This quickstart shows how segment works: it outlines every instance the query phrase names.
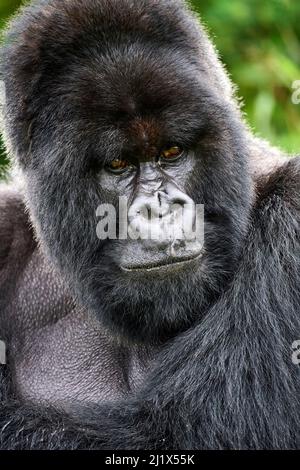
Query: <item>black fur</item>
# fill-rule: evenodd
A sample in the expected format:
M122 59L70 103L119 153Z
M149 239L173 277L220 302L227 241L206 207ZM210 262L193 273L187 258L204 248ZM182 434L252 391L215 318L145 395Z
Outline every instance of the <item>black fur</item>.
M2 52L2 75L6 86L5 132L8 145L22 171L26 186L26 199L37 237L50 262L58 266L80 303L97 316L115 337L131 342L161 346L151 371L136 394L121 402L91 407L73 404L72 414L25 402L10 391L8 372L1 377L0 434L1 449L223 449L300 448L300 370L292 362L291 344L300 336L299 295L300 275L299 259L300 251L299 228L300 217L299 160L295 159L267 175L254 179L249 170L252 141L233 98L225 75L204 32L181 1L81 0L68 2L50 0L34 2L10 26ZM119 271L117 261L122 245L107 242L100 245L95 236L95 208L102 202L115 202L119 193L113 188L109 191L99 185L98 175L106 161L125 152L143 152L138 125L130 125L139 116L156 146L175 141L194 154L196 162L192 176L182 176L183 189L198 203L204 203L206 212L206 251L201 267L166 278L139 278L130 280Z

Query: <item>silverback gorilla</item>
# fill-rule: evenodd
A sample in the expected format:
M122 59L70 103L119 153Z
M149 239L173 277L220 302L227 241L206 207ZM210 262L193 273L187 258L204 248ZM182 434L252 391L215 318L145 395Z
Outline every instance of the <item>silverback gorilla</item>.
M231 84L203 28L181 0L38 0L24 7L8 28L1 51L1 77L6 89L1 124L13 168L11 180L0 188L0 332L8 350L7 365L0 370L0 449L294 449L300 447L300 369L292 361L292 345L300 336L300 238L300 166L298 158L288 158L253 136L245 124ZM96 210L102 203L118 206L120 197L126 197L137 224L161 224L173 220L169 213L174 203L183 208L190 201L204 206L204 246L190 240L98 239ZM156 221L144 214L155 205ZM192 210L187 217L194 221L195 214Z

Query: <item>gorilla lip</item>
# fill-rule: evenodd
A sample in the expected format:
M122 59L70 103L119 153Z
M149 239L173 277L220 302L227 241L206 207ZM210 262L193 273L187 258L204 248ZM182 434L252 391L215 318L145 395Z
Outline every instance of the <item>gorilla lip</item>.
M203 250L200 253L192 257L179 260L178 258L173 261L170 259L167 260L167 262L162 262L155 264L133 267L125 266L121 266L122 271L131 273L136 272L161 272L167 270L184 267L186 265L196 261L203 257Z

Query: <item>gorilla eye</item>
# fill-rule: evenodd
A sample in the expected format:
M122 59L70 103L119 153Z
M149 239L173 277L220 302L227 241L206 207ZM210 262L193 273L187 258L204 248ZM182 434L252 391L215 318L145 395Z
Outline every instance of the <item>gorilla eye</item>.
M115 159L109 164L105 167L112 173L117 174L121 174L127 170L131 165L127 160L117 159Z
M160 155L160 158L163 160L173 162L171 161L175 161L182 157L184 153L183 149L178 146L173 146L169 148L162 151Z

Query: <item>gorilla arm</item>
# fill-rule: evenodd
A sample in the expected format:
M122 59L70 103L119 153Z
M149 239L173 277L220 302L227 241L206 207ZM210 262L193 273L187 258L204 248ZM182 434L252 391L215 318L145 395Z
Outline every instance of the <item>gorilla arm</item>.
M273 448L277 449L300 448L300 380L299 369L292 362L292 344L300 335L300 234L300 160L294 159L268 177L260 180L257 185L257 200L252 215L252 224L240 267L230 289L225 294L211 309L201 324L175 340L174 345L166 351L161 363L165 369L157 370L149 389L149 396L155 397L157 409L166 410L177 419L175 427L169 429L172 448L189 449L199 448L220 449L254 449Z
M118 404L77 410L77 421L60 411L4 401L0 407L0 447L6 449L64 449L87 448L110 449L236 449L267 448L278 449L297 448L300 444L300 383L299 370L291 361L291 344L300 335L299 294L300 276L299 264L300 242L299 238L300 208L299 188L300 174L299 160L295 158L269 176L257 181L257 199L252 214L252 222L240 267L231 286L210 310L200 324L173 340L158 357L156 366L144 388L134 399Z

